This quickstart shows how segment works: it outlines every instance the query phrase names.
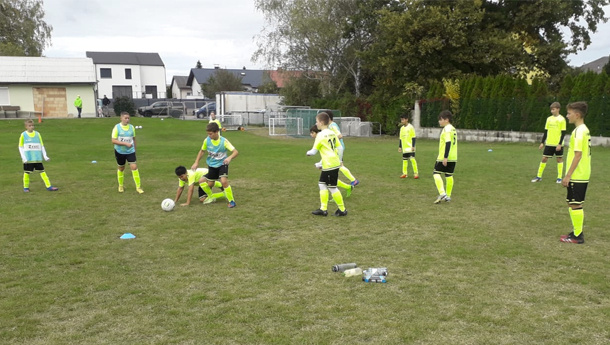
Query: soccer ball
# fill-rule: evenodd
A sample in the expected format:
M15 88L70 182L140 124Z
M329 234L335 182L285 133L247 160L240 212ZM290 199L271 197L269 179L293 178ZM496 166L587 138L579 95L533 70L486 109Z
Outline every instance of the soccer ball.
M161 206L163 210L168 212L172 210L174 210L173 209L175 205L174 201L171 199L167 198L162 201Z

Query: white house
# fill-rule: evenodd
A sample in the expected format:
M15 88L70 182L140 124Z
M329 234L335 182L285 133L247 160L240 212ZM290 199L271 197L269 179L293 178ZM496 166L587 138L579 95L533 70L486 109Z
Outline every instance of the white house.
M158 53L114 52L86 52L86 56L92 59L95 66L96 77L98 82L98 97L102 99L105 94L108 98L115 98L121 96L127 96L133 98L166 98L166 73L164 64Z
M83 102L82 117L96 117L96 109L95 87L96 83L95 69L92 60L88 58L59 58L37 57L16 57L0 56L0 106L6 106L19 107L20 114L29 113L41 113L45 117L54 117L59 118L63 117L76 116L77 111L73 104L76 97L80 95Z
M171 98L180 99L185 99L192 95L192 91L191 87L187 86L187 82L188 76L173 76L171 86L171 91L172 93Z

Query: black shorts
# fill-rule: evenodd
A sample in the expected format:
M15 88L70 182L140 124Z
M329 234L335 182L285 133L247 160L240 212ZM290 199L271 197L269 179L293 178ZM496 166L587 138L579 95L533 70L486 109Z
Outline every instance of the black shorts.
M134 151L134 153L126 154L122 154L115 150L115 156L118 166L125 166L125 163L128 162L131 164L135 164L136 162L136 155Z
M208 165L208 172L205 176L207 180L216 181L220 179L222 177L228 178L229 166L229 165L224 164L219 167L213 168L215 167L209 167Z
M34 170L43 171L44 171L43 163L24 163L24 171L29 172L33 172Z
M325 171L322 171L320 176L319 183L323 183L330 187L336 187L337 185L338 178L339 172L339 168L334 169Z
M437 161L435 164L433 173L439 174L444 172L446 176L451 175L453 174L455 169L456 165L457 162L447 162L447 166L444 166L442 161Z
M567 194L566 201L571 205L580 205L584 203L588 182L574 182L570 181L567 188Z
M198 186L198 193L199 199L203 198L203 197L207 196L207 195L203 189L202 190L201 186Z
M544 147L543 156L549 158L550 158L554 156L554 154L557 158L561 158L563 155L563 145L561 149L562 150L556 151L556 146L546 146Z
M409 160L410 158L414 158L415 156L415 152L405 152L407 153L403 153L403 160Z

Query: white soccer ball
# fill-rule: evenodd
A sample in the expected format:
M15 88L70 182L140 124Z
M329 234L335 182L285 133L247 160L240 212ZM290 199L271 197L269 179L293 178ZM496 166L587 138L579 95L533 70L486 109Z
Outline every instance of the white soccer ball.
M168 212L172 210L175 206L175 204L173 200L168 198L162 201L161 206L163 210Z

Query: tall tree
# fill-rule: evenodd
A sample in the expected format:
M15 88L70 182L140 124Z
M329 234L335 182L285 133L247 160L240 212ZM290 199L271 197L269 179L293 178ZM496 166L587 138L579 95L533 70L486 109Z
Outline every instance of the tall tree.
M0 56L41 56L45 48L50 45L52 26L48 25L44 20L43 0L0 0Z
M214 74L210 76L206 83L201 84L202 91L205 97L211 98L215 97L215 94L222 91L243 91L242 78L238 76L231 72L224 69L217 69Z

